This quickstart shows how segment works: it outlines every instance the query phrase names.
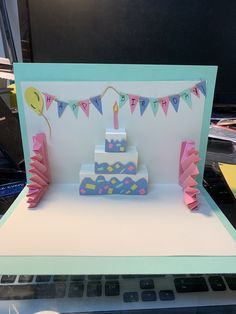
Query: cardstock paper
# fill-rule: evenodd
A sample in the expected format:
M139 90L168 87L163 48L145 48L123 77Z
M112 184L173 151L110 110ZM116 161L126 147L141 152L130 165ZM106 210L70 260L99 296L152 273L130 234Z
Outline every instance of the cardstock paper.
M192 107L191 91L189 90L185 90L185 91L180 94L180 95L182 98L187 104L191 109Z
M101 95L96 96L91 98L90 99L91 102L100 113L103 114L102 108Z
M126 102L129 98L127 94L123 93L120 93L119 100L119 108L122 108Z
M174 108L177 113L179 108L180 96L178 95L174 95L169 97L170 101Z
M151 106L154 116L156 116L159 106L159 102L157 98L150 98L150 102Z
M88 98L87 100L79 101L79 104L81 108L87 117L89 117L89 104L90 102Z
M57 101L58 109L58 117L60 118L65 110L68 104L68 103L61 101Z
M128 94L130 95L128 95L129 99L131 113L133 113L139 101L139 96L135 95Z
M140 110L141 117L145 111L146 110L149 103L149 98L145 97L142 97L142 96L139 98Z
M47 111L51 105L56 98L55 96L45 93L44 92L46 106Z
M70 108L71 108L72 111L75 117L78 118L79 109L79 105L77 100L70 100L68 103Z
M169 97L163 97L165 98L160 98L159 101L163 110L166 115L167 115L169 104Z

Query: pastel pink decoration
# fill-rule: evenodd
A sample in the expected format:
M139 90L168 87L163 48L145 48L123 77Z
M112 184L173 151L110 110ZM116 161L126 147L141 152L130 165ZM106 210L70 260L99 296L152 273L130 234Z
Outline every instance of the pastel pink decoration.
M197 86L193 86L195 87L192 87L191 91L193 94L199 98L200 98L200 95L199 90Z
M116 101L115 104L113 106L113 119L114 129L118 129L119 128L118 119L119 106L118 105Z
M36 207L39 202L48 188L50 181L49 165L48 161L47 148L46 137L44 133L39 133L33 137L33 148L34 156L31 157L30 169L29 171L32 175L30 179L31 182L27 185L29 189L27 195L28 199L27 201L29 205L28 207L31 208Z
M144 190L143 188L139 190L139 194L142 195L144 195L146 193L145 188Z
M136 95L133 95L129 94L128 97L129 97L129 101L130 105L131 113L133 113L139 101L139 99L140 97Z
M79 101L79 105L80 107L84 112L87 117L89 117L89 105L90 101L88 99L86 100Z
M198 208L199 203L197 197L199 191L197 188L197 184L196 177L198 176L199 172L197 165L200 159L198 151L195 148L195 143L192 141L183 141L181 144L180 158L179 169L179 183L183 190L183 200L186 205L190 210L194 210Z
M55 96L45 93L44 94L45 98L46 108L48 110L52 103L56 98Z
M159 98L159 101L163 110L166 115L167 115L169 105L170 99L169 101L169 97L162 97L164 98Z

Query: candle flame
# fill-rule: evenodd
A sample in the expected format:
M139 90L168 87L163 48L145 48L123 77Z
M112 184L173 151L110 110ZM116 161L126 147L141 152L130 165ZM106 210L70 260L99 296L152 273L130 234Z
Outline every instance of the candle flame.
M119 108L117 103L116 101L113 107L114 112L118 112Z

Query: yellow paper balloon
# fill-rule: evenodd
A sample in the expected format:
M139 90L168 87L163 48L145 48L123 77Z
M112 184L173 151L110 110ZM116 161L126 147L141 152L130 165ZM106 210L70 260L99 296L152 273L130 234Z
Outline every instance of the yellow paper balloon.
M40 91L33 87L28 87L25 91L25 92L24 96L27 103L38 115L42 115L44 103L42 93L41 95Z

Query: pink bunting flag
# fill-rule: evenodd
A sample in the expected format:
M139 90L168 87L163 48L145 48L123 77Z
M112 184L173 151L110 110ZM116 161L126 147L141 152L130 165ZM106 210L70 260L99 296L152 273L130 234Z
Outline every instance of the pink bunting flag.
M47 150L46 137L44 133L39 133L33 137L33 150L35 155L31 157L30 169L29 171L32 175L30 179L31 182L27 185L29 189L27 195L28 199L27 201L29 205L28 207L31 208L36 207L42 197L48 188L50 180L50 176L48 159Z
M159 101L162 108L165 114L167 115L169 105L170 99L169 101L169 97L162 97L164 98L159 98Z
M45 98L46 108L48 110L52 103L56 98L55 96L45 93L44 94Z
M197 165L200 159L198 151L195 148L195 143L192 141L183 141L181 144L180 154L179 171L179 183L183 189L183 200L187 207L191 210L197 209L198 203L197 194L199 194L199 190L197 188L197 184L196 177L198 176L199 172Z
M85 100L79 101L79 105L87 117L89 117L89 104L90 102L88 98L87 100Z
M133 115L133 111L134 112L137 105L139 101L140 96L134 95L129 94L129 96L128 94L129 100L131 112Z
M199 98L200 98L200 95L199 90L197 86L195 86L191 88L191 92L196 96Z

